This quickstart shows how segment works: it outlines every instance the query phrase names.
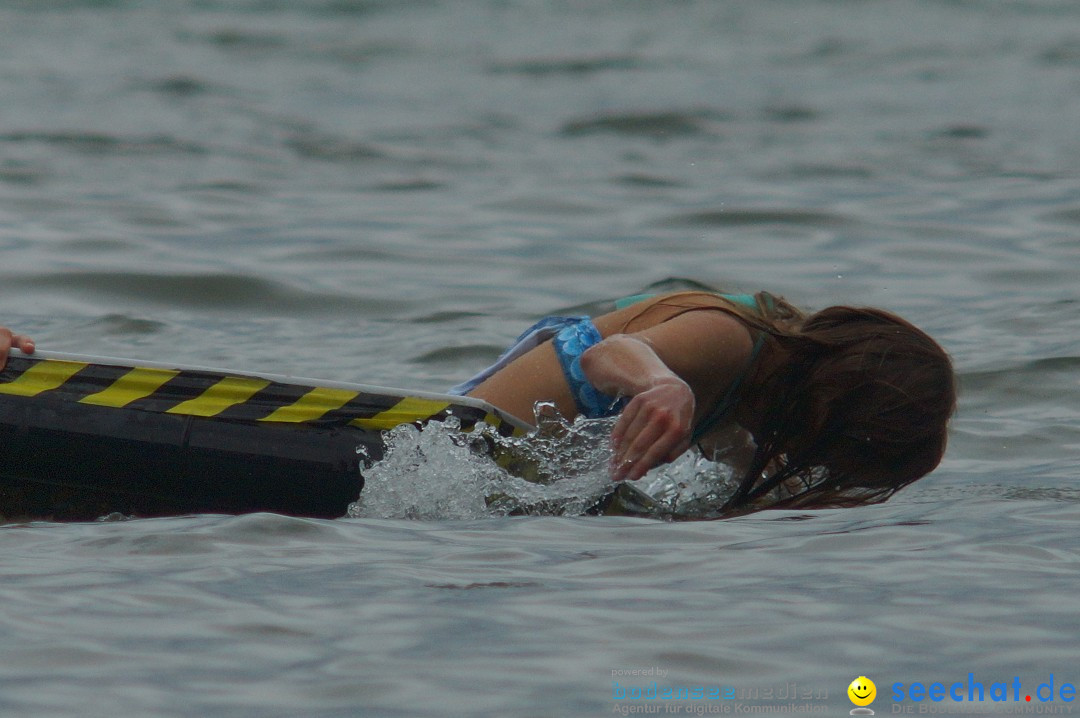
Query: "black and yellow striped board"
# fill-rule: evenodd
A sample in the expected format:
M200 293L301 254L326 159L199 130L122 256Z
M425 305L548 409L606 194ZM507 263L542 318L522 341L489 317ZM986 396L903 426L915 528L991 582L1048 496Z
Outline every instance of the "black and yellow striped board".
M343 515L362 489L361 458L378 459L383 453L382 431L406 423L421 424L454 416L466 430L483 421L505 435L527 432L529 425L483 402L469 398L281 376L43 352L28 357L15 350L0 375L0 517L7 519L85 520L116 512L139 516L270 511L303 516L334 517Z

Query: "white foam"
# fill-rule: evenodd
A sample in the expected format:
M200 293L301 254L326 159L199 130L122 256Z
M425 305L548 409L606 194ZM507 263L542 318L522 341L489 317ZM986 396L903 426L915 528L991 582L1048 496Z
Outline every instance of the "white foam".
M462 432L456 419L428 423L422 430L412 425L402 425L384 433L385 455L365 470L365 487L359 500L350 506L348 515L353 518L472 519L512 514L582 515L613 490L609 467L611 456L610 435L615 419L578 419L570 424L548 404L540 403L536 410L537 430L524 437L504 437L482 423L469 432ZM666 518L710 515L734 488L730 467L703 459L695 450L666 465L654 469L636 484L657 501L656 516Z

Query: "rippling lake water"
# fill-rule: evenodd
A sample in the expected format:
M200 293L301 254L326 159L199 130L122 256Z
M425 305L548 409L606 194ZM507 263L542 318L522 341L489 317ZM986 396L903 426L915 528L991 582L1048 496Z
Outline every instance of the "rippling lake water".
M1019 701L975 705L982 713L1073 708L1060 689L1077 681L1080 550L1080 294L1080 5L1067 0L763 0L759 2L451 0L7 0L0 9L0 321L33 334L44 349L201 364L440 391L486 364L533 318L679 276L746 291L765 288L811 308L842 302L886 306L927 329L955 356L963 394L943 466L883 506L815 512L769 512L718 522L683 523L607 517L370 518L320 521L266 515L0 526L0 710L9 715L374 716L590 716L633 706L691 715L722 709L841 715L852 709L846 686L859 675L877 682L876 713L971 710L972 702L895 700L894 686L1023 683ZM656 685L716 687L731 698L666 701L618 697ZM452 486L460 466L428 466ZM1054 702L1036 689L1053 682Z

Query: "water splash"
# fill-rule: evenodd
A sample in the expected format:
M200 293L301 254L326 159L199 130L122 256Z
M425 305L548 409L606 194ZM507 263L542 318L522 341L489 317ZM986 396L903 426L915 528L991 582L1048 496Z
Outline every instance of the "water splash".
M609 467L611 458L610 435L615 419L577 419L570 423L546 402L536 406L536 430L524 437L503 437L484 423L465 433L455 418L426 424L422 429L407 423L384 433L384 457L366 467L364 489L359 500L349 507L349 518L468 519L510 515L580 515L588 513L630 513L668 519L710 517L735 487L730 467L704 459L696 452L689 452L670 464L655 468L640 480L622 485L611 482Z

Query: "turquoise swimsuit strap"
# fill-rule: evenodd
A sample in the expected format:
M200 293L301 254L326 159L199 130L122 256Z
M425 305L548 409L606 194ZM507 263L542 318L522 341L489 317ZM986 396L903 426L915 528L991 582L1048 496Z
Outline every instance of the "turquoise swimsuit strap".
M716 295L743 306L751 310L757 310L758 308L756 295L750 294L727 294L721 293ZM615 300L614 305L616 309L621 309L658 296L656 293L645 293L641 294L637 294ZM772 310L773 300L770 294L764 293L767 309Z
M753 368L765 342L765 336L764 332L760 332L754 344L749 358L741 373L734 380L721 400L716 404L712 410L694 429L691 440L693 444L698 442L701 438L715 427L734 407L739 400L744 380Z

